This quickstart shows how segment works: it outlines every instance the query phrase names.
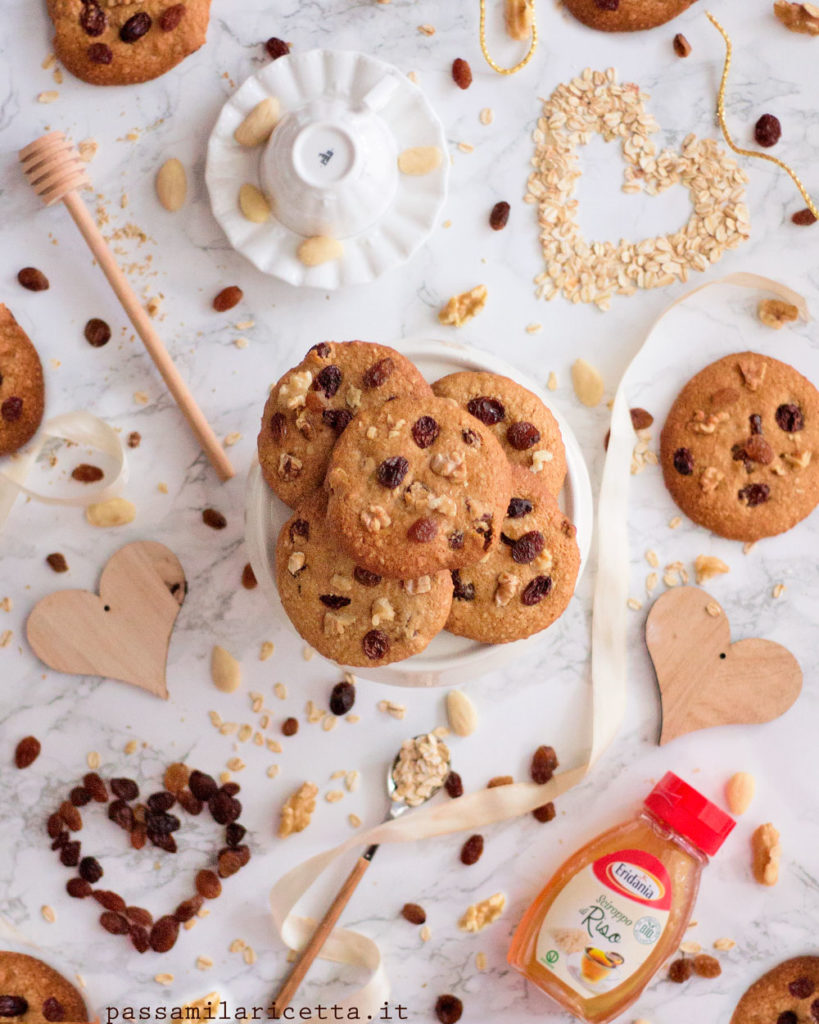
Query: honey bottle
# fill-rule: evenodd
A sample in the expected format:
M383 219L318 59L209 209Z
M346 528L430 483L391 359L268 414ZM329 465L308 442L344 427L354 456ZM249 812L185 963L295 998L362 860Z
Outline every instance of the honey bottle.
M734 827L735 821L675 774L668 772L648 795L638 816L599 835L570 857L557 871L527 911L514 934L507 961L569 1012L590 1024L604 1024L614 1019L634 1002L660 967L677 950L692 914L703 869Z

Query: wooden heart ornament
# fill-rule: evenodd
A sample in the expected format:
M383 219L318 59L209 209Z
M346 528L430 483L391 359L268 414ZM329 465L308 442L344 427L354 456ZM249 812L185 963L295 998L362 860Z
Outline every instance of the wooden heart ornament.
M802 672L794 656L781 644L758 638L746 639L731 643L729 623L720 605L701 588L689 586L667 590L652 606L646 621L646 641L660 687L662 709L661 746L686 733L718 725L763 723L780 716L796 701L802 687Z
M167 700L166 665L171 633L187 589L184 571L175 554L159 542L139 541L124 546L110 558L101 575L98 595L83 590L65 590L50 594L37 603L27 619L27 638L34 652L49 667L68 674L101 676L130 683Z

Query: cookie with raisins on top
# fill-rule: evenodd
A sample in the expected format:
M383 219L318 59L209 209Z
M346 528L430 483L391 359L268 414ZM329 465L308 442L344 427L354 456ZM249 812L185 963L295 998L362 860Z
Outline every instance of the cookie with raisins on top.
M281 500L292 507L323 482L332 449L339 437L359 412L379 407L385 402L408 396L420 398L431 394L430 388L419 371L407 358L388 346L360 341L318 343L310 349L300 364L287 372L272 388L263 413L258 442L259 461L266 481Z
M0 950L0 1018L21 1021L25 1024L44 1024L56 1021L88 1021L87 1008L79 992L66 978L41 960L28 955L10 951Z
M500 375L481 371L463 371L451 374L433 383L432 387L435 395L451 398L492 430L513 465L525 467L540 478L555 497L560 492L567 472L565 452L559 427L552 413L536 395L513 380Z
M810 381L784 362L752 352L742 352L725 357L705 367L686 384L672 406L661 434L660 457L665 484L680 509L694 521L721 536L748 542L787 531L810 513L819 500L819 393Z
M639 31L654 28L671 20L688 8L695 0L565 0L565 5L574 17L591 28L607 32L622 32Z
M48 10L55 28L54 44L56 56L66 69L85 82L96 85L124 85L146 82L164 74L204 44L209 20L210 0L141 0L125 3L120 0L48 0Z
M819 1020L819 956L799 956L780 963L757 980L742 996L730 1020L730 1024L798 1024Z
M446 570L406 580L389 579L364 569L340 549L337 538L326 522L327 492L320 488L302 501L280 532L276 552L277 585L284 609L301 636L325 657L347 666L371 666L386 665L420 652L444 626L452 600L451 576Z
M43 416L45 399L43 371L39 355L28 337L5 305L0 304L0 456L13 453L29 441L39 427Z
M564 612L573 594L580 563L575 527L565 515L543 481L522 467L512 467L512 495L501 529L500 544L485 560L452 573L453 603L445 628L451 632L484 643L506 643L527 637L548 627Z

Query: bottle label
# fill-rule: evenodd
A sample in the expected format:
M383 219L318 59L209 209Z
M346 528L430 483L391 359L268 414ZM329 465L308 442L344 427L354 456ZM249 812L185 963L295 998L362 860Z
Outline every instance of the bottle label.
M541 925L536 948L536 960L577 993L588 999L612 991L627 981L652 953L667 924L672 901L671 883L667 870L660 860L644 850L624 849L601 857L581 870L569 880L551 905Z

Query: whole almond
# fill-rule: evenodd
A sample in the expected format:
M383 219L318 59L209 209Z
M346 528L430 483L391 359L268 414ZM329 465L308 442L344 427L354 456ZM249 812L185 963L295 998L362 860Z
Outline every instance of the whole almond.
M258 103L244 119L234 132L234 138L241 146L253 148L260 145L269 139L280 118L280 107L278 99L270 96Z
M436 146L422 146L404 149L398 157L398 167L402 174L414 176L424 175L430 173L441 165L443 158L441 150Z
M746 772L736 772L728 781L725 788L726 801L731 812L736 815L744 814L751 804L755 791L755 781L754 776Z
M243 292L241 288L235 285L224 287L214 298L212 303L214 311L221 312L225 312L235 307L243 299Z
M89 505L86 509L86 519L91 525L102 528L114 527L124 525L133 521L136 516L136 508L133 503L123 498L113 498L106 501Z
M571 367L571 374L574 391L581 403L588 407L593 407L598 405L602 399L604 391L604 386L602 378L598 370L584 359L578 358Z
M223 692L230 693L238 689L241 683L241 670L238 661L223 647L217 645L212 649L211 664L211 672L212 680L217 689Z
M326 236L317 236L307 239L298 247L297 254L300 261L307 267L317 266L324 263L340 259L343 254L343 247L341 242Z
M171 158L164 163L157 174L156 181L156 192L162 207L171 212L176 212L184 205L187 194L187 181L185 169L181 162L175 158Z
M254 223L263 223L269 220L271 213L271 205L263 193L254 184L245 184L240 187L239 198L239 207L244 217Z
M471 735L476 729L478 724L478 717L477 712L472 702L465 694L458 690L451 690L447 695L446 702L447 716L450 727L456 735L464 737Z

